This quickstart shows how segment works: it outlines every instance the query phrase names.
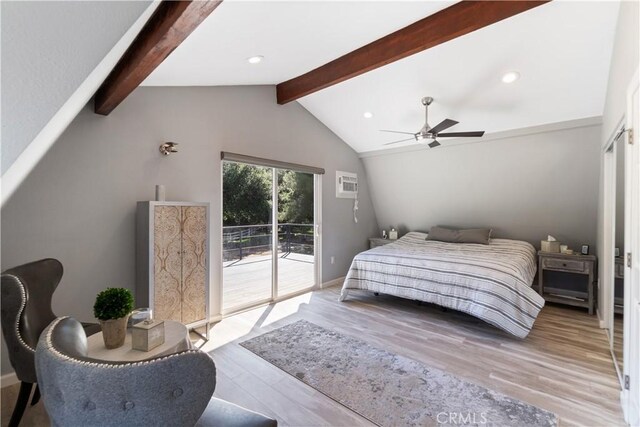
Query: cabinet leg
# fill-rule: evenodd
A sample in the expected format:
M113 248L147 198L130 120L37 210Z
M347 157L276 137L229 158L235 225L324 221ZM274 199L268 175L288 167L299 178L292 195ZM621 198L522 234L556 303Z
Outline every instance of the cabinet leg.
M593 273L590 273L589 276L588 298L589 306L589 315L593 315L594 313L595 300L594 295L595 280L594 279Z
M202 348L209 340L209 322L206 322L205 327L205 335L200 332L195 328L194 328L189 332L192 332L199 336L203 341L202 345L197 348Z

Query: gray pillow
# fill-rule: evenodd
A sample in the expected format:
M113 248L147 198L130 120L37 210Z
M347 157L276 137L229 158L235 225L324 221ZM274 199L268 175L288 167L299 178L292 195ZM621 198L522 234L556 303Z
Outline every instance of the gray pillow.
M461 229L447 228L438 226L431 228L426 239L426 240L430 240L454 243L468 243L489 244L492 229Z

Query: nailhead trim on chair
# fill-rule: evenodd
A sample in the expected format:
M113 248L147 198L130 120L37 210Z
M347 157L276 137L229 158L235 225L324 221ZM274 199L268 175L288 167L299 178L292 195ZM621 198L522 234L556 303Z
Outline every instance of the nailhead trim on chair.
M15 279L18 283L22 298L21 301L21 305L15 320L15 327L16 335L20 343L27 348L31 352L35 353L35 349L30 346L22 339L19 328L19 324L22 312L23 312L26 305L27 296L26 292L25 287L21 279L17 276L10 274L5 274Z
M114 364L93 362L86 361L75 358L62 353L53 346L52 339L52 332L60 321L64 319L70 318L70 316L66 316L55 319L49 327L45 338L47 347L57 356L62 359L86 366L95 367L104 367L114 369L136 366L143 366L172 358L185 353L203 353L199 350L195 349L182 351L183 352L176 353L153 359L135 362Z

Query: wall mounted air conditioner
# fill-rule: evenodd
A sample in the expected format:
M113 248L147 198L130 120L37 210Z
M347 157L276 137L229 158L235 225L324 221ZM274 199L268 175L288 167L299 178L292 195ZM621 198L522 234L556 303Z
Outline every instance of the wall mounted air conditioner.
M336 171L336 197L339 198L356 199L358 190L358 181L357 174L353 173L346 172L340 171Z

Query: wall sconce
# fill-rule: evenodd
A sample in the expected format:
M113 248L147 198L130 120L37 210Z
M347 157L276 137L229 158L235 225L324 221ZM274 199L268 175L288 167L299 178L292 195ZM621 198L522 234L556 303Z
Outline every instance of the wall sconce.
M178 152L177 147L178 143L172 142L167 142L161 145L160 144L159 151L165 156L170 154L171 153L176 153Z

